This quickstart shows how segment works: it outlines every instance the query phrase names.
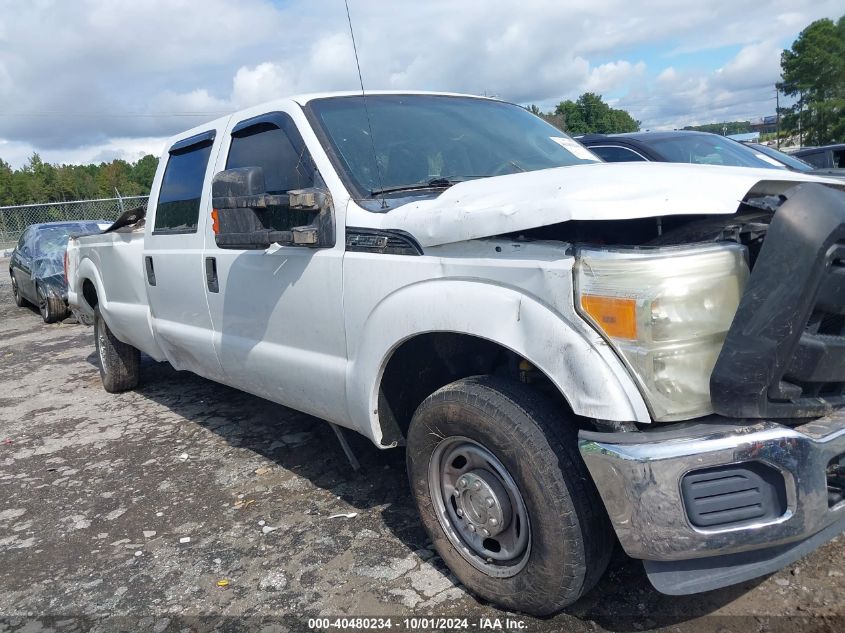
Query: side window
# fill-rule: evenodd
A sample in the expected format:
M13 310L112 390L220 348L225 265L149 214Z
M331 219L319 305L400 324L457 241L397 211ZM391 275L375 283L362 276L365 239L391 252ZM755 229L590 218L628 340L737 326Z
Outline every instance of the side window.
M637 153L627 148L616 146L598 146L588 148L607 162L624 162L645 161L646 159Z
M154 233L196 233L198 221L202 188L214 138L213 134L204 134L202 139L186 145L190 139L178 143L171 148L164 174L155 214Z
M800 156L801 159L817 168L824 168L829 166L828 164L826 152L818 152L807 154Z
M243 128L236 126L232 134L232 141L225 169L260 166L264 175L266 192L272 194L282 194L291 190L312 187L314 183L314 169L313 162L298 131L289 116L281 113L272 113ZM285 207L270 206L263 210L255 210L261 215L264 226L278 230L286 230L311 223L314 217L313 213L302 211L293 211Z
M22 234L17 245L17 250L23 254L26 250L26 246L28 238L30 234L30 229L26 229Z

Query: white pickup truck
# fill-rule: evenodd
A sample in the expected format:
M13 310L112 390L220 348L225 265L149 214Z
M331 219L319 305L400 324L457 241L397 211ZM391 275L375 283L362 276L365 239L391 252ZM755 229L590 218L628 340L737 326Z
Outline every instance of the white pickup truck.
M617 539L628 555L641 560L656 589L673 595L704 591L768 573L800 557L845 530L845 196L842 183L783 171L674 164L603 163L579 144L521 107L491 99L432 93L337 93L283 99L222 118L172 138L159 164L146 214L123 220L102 234L71 239L66 257L70 305L83 320L93 321L104 387L114 392L133 388L139 381L139 353L362 433L382 448L405 445L411 489L424 525L440 555L469 590L503 607L535 614L553 613L579 598L601 578Z

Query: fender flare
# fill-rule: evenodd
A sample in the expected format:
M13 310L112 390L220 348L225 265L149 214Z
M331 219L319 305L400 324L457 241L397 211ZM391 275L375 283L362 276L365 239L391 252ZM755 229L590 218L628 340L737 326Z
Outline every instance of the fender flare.
M350 355L346 378L349 415L353 427L379 443L382 437L378 416L378 392L384 370L393 353L401 344L417 335L434 332L460 333L483 338L501 345L528 360L552 381L577 415L608 420L651 422L647 407L633 379L603 339L573 313L567 316L514 288L460 279L423 281L400 289L384 298L371 312Z

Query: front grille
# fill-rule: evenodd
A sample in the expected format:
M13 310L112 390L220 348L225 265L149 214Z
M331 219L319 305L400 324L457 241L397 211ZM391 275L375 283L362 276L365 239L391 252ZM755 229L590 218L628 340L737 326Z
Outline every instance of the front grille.
M770 399L791 401L797 403L804 401L811 406L823 402L830 406L840 406L845 404L845 315L845 245L836 244L828 253L811 314L784 373L783 384L769 391Z
M721 352L711 376L711 398L716 412L729 417L752 418L798 418L819 417L845 404L845 193L822 185L801 184L785 193L786 200L775 213Z

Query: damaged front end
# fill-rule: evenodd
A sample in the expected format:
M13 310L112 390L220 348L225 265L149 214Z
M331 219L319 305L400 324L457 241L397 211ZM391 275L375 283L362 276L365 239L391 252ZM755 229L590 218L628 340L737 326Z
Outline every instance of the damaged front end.
M67 292L68 288L64 273L63 258L63 253L51 253L46 256L35 259L32 266L32 276L36 286L42 289L45 294L54 298L60 299L67 304Z
M749 271L738 294L714 291L710 313L723 315L721 320L702 320L708 300L690 311L675 310L705 336L719 322L720 349L714 358L690 364L709 377L709 415L690 422L656 426L643 432L613 433L580 432L578 445L624 549L630 556L644 560L649 579L663 593L686 594L717 588L769 573L801 557L845 530L845 408L845 264L845 193L809 182L795 187L778 198L761 202L772 208L737 216L726 223L703 218L655 239L671 244L706 235L728 249L741 248ZM666 314L661 297L643 304L653 318L652 329L669 327L658 318ZM685 295L684 286L671 283L685 266L679 262L660 283ZM743 274L727 273L722 278L723 289L729 278L740 279ZM685 373L675 370L676 381Z

